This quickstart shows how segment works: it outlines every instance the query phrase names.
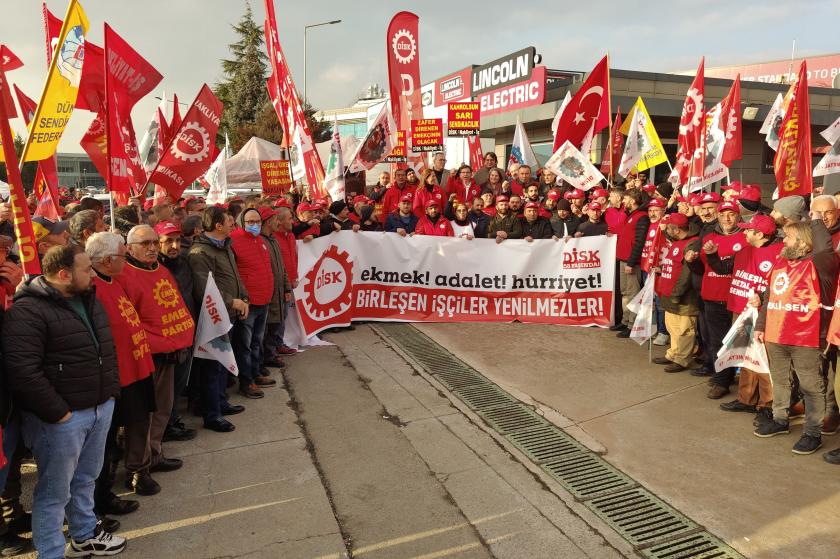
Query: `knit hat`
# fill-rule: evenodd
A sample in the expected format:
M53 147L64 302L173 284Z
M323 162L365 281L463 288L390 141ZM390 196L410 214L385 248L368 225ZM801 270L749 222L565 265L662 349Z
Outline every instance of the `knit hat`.
M565 199L561 199L557 201L557 204L555 209L558 210L571 211L571 205L569 201Z
M669 182L663 182L656 186L656 192L662 196L667 199L671 197L673 193L673 185Z
M802 196L793 195L780 198L774 204L772 208L791 221L800 221L806 217L805 201Z
M338 200L329 205L329 211L331 215L337 215L347 208L346 201Z

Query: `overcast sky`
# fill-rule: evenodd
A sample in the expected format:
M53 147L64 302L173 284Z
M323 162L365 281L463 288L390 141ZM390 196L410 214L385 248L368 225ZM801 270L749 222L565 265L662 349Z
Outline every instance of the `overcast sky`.
M303 90L303 26L337 18L343 23L310 30L308 45L308 97L316 107L324 109L348 106L356 94L373 81L386 86L385 31L392 15L405 8L420 15L421 78L424 83L469 65L484 63L527 46L535 46L549 68L587 71L609 50L613 68L649 71L693 70L703 54L709 67L788 58L795 38L797 55L838 53L837 28L840 0L811 0L804 2L773 0L692 0L649 0L645 2L529 0L428 0L424 2L355 0L275 0L280 38L299 90ZM245 0L80 0L91 22L90 39L101 46L105 20L165 76L159 88L190 103L203 82L214 85L221 77L219 60L228 56L228 44L236 39L231 27L244 13ZM0 37L26 65L8 76L28 95L38 100L47 68L40 0L0 0L4 15ZM94 116L84 111L75 111L58 151L81 152L78 141ZM137 104L132 114L139 142L156 105L158 90ZM65 0L47 0L48 7L62 18L68 5ZM264 17L264 0L251 0L256 20L261 24ZM17 132L25 132L21 118L12 123ZM644 10L631 11L634 4L644 5Z

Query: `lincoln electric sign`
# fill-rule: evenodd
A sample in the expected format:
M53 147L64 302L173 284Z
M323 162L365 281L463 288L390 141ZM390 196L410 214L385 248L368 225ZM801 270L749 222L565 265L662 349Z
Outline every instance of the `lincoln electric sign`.
M529 80L535 63L536 52L534 47L528 47L493 61L487 64L475 67L472 71L472 93L475 97L480 93L520 82Z

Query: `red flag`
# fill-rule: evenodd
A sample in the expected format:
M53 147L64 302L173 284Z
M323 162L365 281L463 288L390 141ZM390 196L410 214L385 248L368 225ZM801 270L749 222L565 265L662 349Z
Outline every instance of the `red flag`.
M107 62L105 77L105 89L107 93L106 150L108 161L106 177L108 188L111 192L127 193L139 190L146 183L146 174L139 156L134 128L130 116L130 112L136 101L149 93L162 80L162 76L106 23L105 28L105 58Z
M182 117L180 113L180 108L178 99L177 94L173 94L173 115L171 120L169 124L169 128L170 132L177 131L180 127L182 123Z
M84 61L76 104L76 108L97 113L104 109L105 101L104 49L86 40L85 42ZM44 2L43 9L46 40L47 63L50 64L53 51L53 44L58 40L63 21L48 10Z
M38 200L34 213L35 216L42 216L55 222L59 220L60 216L57 210L57 206L54 202L51 192L43 171L43 167L39 164L36 174L33 186L33 190Z
M7 72L15 70L23 66L22 62L6 45L0 45L0 65L5 73Z
M593 135L608 127L611 114L611 109L609 103L609 69L608 58L606 55L595 67L566 107L559 119L554 139L553 151L555 151L568 140L576 147L580 147L584 139L594 123Z
M323 165L316 149L294 82L279 42L273 0L265 0L266 12L265 32L267 49L272 71L268 88L276 112L283 111L282 115L278 113L279 120L283 125L286 144L291 145L295 133L299 131L304 149L302 154L307 182L315 197L330 197L324 186L324 172Z
M811 129L807 79L807 63L804 59L800 67L797 80L791 85L788 93L789 103L786 108L779 132L779 144L774 161L774 169L780 197L793 195L808 196L812 191Z
M180 128L161 155L157 166L147 181L163 188L173 200L177 200L188 186L208 169L212 161L211 157L220 122L223 106L206 84L201 89L192 105L184 117Z
M483 167L483 152L479 135L467 137L470 164L474 171L476 171Z
M57 166L54 155L38 162L35 186L35 192L39 201L39 207L43 204L52 204L54 208L43 210L35 215L42 215L54 220L50 215L60 216L64 213L59 203ZM23 116L24 122L28 126L36 112L37 104L14 84L14 88ZM39 180L43 181L41 187L39 191Z
M704 94L704 58L701 58L695 77L686 95L679 125L677 161L673 171L679 174L679 184L684 185L688 183L690 177L703 177L705 153L705 117Z
M741 159L743 154L742 141L742 119L740 93L740 74L738 74L728 94L721 102L721 114L719 122L721 130L725 135L725 142L722 154L722 160L723 164L729 167L733 161Z
M419 172L425 167L424 158L411 150L411 121L423 118L421 95L419 40L419 17L411 12L403 11L396 14L390 22L386 37L386 44L390 91L391 112L394 118L397 130L406 130L406 152L410 166Z
M105 112L98 114L89 127L80 142L81 146L89 157L99 173L104 178L108 176L107 150L106 125L105 126L106 117Z
M618 107L614 123L612 129L612 138L608 148L605 145L605 154L602 160L600 169L602 173L610 175L615 175L620 164L623 154L623 136L620 131L622 122L620 108Z
M0 103L0 137L8 178L10 193L8 202L11 208L18 245L21 265L26 275L36 275L41 273L40 264L30 215L18 165L18 159L14 149L14 144L5 103ZM11 96L2 66L0 66L0 94Z

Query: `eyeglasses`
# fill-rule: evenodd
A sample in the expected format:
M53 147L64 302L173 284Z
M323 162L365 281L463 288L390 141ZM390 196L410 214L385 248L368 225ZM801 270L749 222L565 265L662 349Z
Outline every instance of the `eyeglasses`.
M131 243L129 243L135 245L139 245L147 249L155 247L157 247L159 241L156 239L152 240L140 241Z

